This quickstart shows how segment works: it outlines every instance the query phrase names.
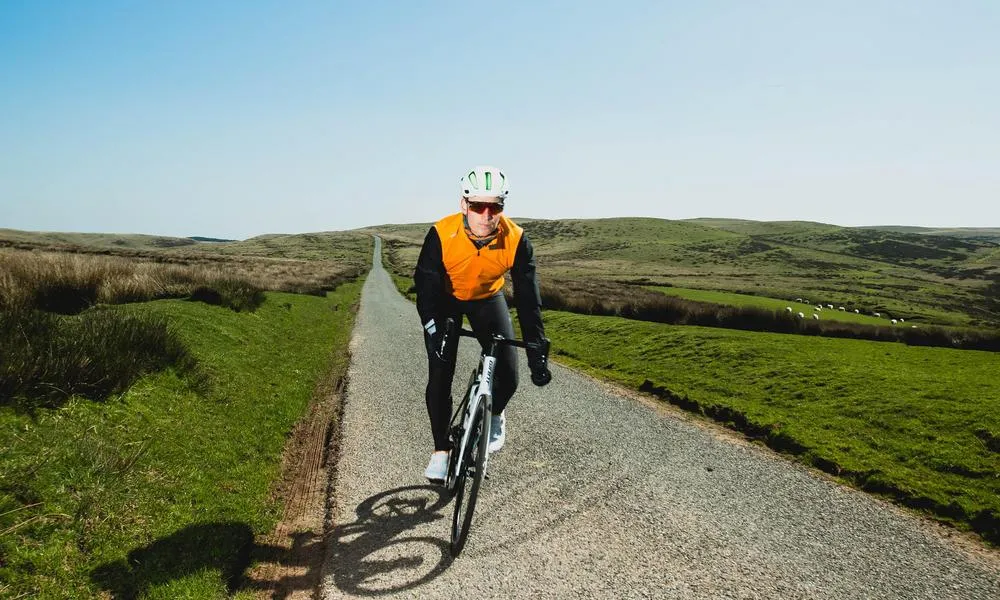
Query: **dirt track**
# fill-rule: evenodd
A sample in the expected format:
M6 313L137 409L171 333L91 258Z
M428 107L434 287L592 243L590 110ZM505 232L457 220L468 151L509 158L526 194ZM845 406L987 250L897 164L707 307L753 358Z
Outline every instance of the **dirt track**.
M282 519L270 535L256 541L253 559L258 563L247 575L243 587L257 592L257 597L289 600L305 600L314 598L321 581L322 567L325 553L324 532L326 509L333 471L330 461L336 457L336 447L330 444L337 440L331 433L339 424L343 381L328 381L320 388L307 416L298 423L283 453L282 484L276 492L284 504Z
M757 447L733 441L556 365L551 386L535 389L525 377L508 410L508 446L491 460L491 479L484 485L468 545L462 556L453 562L447 554L451 507L439 487L426 485L421 475L432 445L423 400L426 368L420 328L414 307L399 295L377 260L365 286L354 336L335 493L329 508L321 598L388 596L414 597L841 598L936 598L990 599L1000 597L1000 563L995 552L971 552L939 535L935 527L867 495L843 487ZM454 386L459 394L477 355L473 343L462 347Z

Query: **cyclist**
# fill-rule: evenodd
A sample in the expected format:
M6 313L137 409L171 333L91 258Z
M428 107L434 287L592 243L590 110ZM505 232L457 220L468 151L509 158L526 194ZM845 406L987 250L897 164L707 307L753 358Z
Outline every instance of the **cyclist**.
M521 228L503 214L509 190L506 175L495 166L476 166L461 178L460 212L444 217L429 230L423 243L414 274L418 311L423 327L429 366L425 397L434 443L434 451L425 472L427 478L434 481L446 479L449 446L448 431L451 414L451 388L455 369L457 342L446 334L445 321L450 318L460 325L464 314L481 344L496 332L513 339L513 326L503 291L505 274L510 272L523 340L542 344L542 350L527 351L532 383L542 387L552 379L547 360L549 342L545 337L541 314L541 304L532 246ZM504 346L499 349L494 379L493 413L488 450L495 453L505 444L505 407L517 388L518 378L515 347Z

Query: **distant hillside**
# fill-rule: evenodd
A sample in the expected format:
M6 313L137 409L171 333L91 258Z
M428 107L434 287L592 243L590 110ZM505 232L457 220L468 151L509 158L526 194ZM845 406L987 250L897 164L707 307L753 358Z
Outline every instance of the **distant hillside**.
M49 232L32 232L0 228L0 248L8 247L28 249L124 255L168 260L170 256L211 256L215 255L248 256L271 259L310 260L329 260L362 268L369 263L367 255L360 264L357 249L370 243L370 235L353 231L327 232L288 235L270 234L239 241L200 237L179 238L136 234L105 234Z
M18 243L37 245L56 245L93 247L144 249L156 249L195 246L198 242L193 238L184 238L138 234L69 233L59 232L35 232L7 229L0 229L0 243L7 245Z
M233 242L238 241L231 239L224 239L208 237L196 236L190 236L188 239L201 242Z
M38 244L62 244L93 247L144 248L165 248L191 246L198 242L213 243L221 243L234 242L238 240L199 236L180 237L160 236L141 234L70 233L58 232L34 232L0 228L0 242L18 242Z
M1000 243L1000 228L934 228L899 226L867 226L865 227L858 227L855 229L872 229L886 231L896 233L908 233L924 235L946 236L964 239L970 239Z
M623 281L645 281L682 287L729 291L789 299L800 297L817 302L865 307L868 311L886 311L911 320L955 325L1000 323L1000 309L987 286L1000 279L1000 241L874 228L848 228L813 222L765 222L724 219L667 220L648 218L618 218L587 220L545 220L515 219L525 230L535 246L541 276L550 280L590 278ZM429 224L377 226L358 230L382 234L405 274L413 265Z
M825 232L843 229L839 226L809 221L759 221L736 219L708 218L696 218L679 221L686 223L690 223L717 228L736 233L747 235L774 235L786 233Z

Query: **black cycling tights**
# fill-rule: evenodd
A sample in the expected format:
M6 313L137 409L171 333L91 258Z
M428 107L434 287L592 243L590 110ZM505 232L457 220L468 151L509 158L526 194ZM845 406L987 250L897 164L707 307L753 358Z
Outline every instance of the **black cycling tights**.
M432 354L430 348L430 338L425 331L425 346L428 350L429 371L425 397L434 440L435 450L449 450L448 431L452 411L451 392L457 353L457 336L450 342L443 361ZM449 314L441 315L442 320L450 316L459 324L463 314L467 317L471 328L477 335L484 348L483 340L493 333L499 333L509 338L514 338L513 326L507 304L502 293L486 299L467 301L454 301ZM518 379L516 349L510 346L500 346L498 350L494 381L493 414L498 414L503 411L517 387ZM437 327L445 326L442 321Z

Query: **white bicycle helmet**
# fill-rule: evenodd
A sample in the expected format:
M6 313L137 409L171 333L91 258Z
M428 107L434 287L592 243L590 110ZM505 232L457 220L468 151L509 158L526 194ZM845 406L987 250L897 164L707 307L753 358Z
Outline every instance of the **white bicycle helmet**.
M461 182L462 197L467 199L474 196L493 197L503 200L507 198L509 192L507 179L503 172L497 167L480 165L475 167L462 177Z

